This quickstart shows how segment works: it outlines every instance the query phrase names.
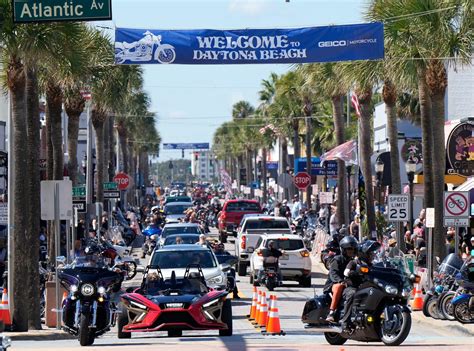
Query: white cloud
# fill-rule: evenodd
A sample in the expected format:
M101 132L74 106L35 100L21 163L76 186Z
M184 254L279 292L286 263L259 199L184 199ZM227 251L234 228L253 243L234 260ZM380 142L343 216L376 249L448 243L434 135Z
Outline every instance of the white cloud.
M269 2L268 0L231 0L229 6L229 11L235 13L242 13L247 15L254 16L258 15L264 12L268 8Z

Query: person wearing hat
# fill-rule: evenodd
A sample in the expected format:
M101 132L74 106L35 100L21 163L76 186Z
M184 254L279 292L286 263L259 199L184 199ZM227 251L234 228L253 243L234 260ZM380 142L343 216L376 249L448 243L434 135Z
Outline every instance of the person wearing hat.
M196 244L196 245L207 246L207 242L205 234L200 234L199 236L199 240Z
M397 240L394 238L390 238L388 241L388 257L390 258L401 257L402 255L402 254L401 250L398 249L397 244Z

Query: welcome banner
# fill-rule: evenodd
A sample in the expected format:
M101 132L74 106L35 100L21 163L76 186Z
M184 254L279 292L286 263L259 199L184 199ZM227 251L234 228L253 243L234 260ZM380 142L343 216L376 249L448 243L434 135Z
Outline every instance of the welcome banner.
M233 30L154 30L117 28L115 32L115 60L117 64L255 64L324 62L384 59L383 23L373 23L289 29L255 29Z

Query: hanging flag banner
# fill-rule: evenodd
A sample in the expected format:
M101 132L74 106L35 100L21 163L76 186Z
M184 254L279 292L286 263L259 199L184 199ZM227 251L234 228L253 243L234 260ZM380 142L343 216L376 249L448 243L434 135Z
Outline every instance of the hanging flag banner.
M115 32L115 63L120 64L220 64L293 63L325 62L384 59L384 46L383 23L375 22L373 23L301 28L295 29L255 29L233 30L154 30L117 28Z

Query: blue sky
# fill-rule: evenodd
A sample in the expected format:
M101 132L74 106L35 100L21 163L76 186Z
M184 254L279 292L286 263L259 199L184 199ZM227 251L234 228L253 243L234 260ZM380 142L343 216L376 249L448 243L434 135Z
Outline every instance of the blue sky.
M211 142L214 131L222 123L231 119L231 109L233 104L240 100L246 100L256 106L258 102L258 93L262 79L266 79L272 72L283 73L289 69L289 65L262 64L258 65L145 65L145 90L149 93L152 103L151 110L158 114L158 127L164 143L181 142ZM287 28L356 23L362 22L362 14L366 1L358 0L345 1L341 0L292 0L288 3L283 0L113 0L113 23L115 27L159 29L232 29L255 28ZM159 161L181 157L181 151L161 150ZM184 157L191 158L188 152Z

